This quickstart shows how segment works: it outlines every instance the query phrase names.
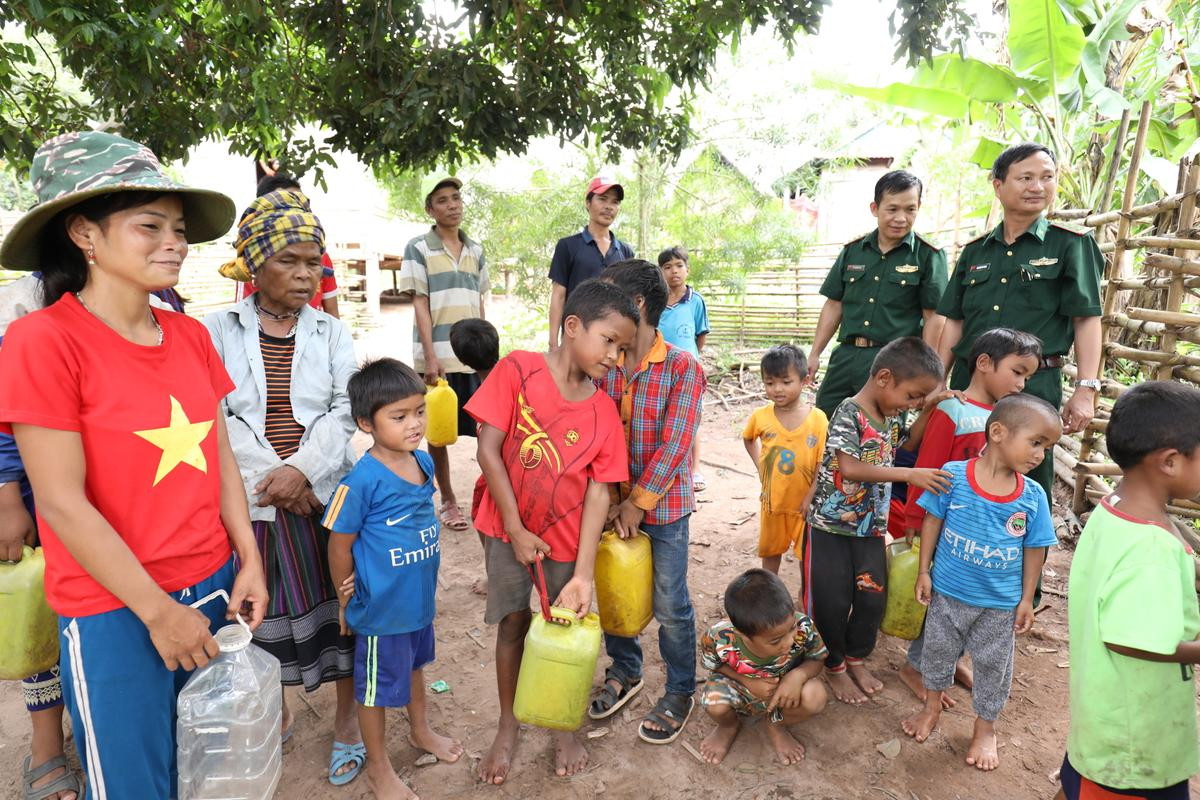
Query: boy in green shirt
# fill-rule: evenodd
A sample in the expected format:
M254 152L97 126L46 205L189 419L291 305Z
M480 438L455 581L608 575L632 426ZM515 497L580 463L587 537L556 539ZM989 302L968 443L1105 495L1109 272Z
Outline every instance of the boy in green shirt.
M1080 539L1071 568L1068 595L1070 654L1070 727L1058 798L1068 800L1130 795L1151 800L1188 800L1188 778L1199 770L1194 665L1200 662L1200 627L1195 562L1171 523L1165 507L1171 497L1192 497L1200 492L1200 390L1177 382L1145 382L1124 393L1114 406L1107 430L1108 452L1125 474L1115 491L1093 512Z

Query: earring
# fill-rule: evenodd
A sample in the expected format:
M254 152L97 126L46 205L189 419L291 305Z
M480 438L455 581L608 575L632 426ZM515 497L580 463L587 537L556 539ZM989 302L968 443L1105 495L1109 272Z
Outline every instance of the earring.
M96 265L95 256L95 251L93 246L89 246L87 253L87 261L88 265L93 267Z

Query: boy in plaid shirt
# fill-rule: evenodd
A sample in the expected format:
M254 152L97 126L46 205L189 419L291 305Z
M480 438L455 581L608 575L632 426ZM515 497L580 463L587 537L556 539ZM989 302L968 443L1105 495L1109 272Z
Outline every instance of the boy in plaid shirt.
M666 692L639 726L639 738L653 744L667 744L678 738L694 707L696 634L694 609L687 588L689 521L695 503L689 455L699 423L699 405L707 383L700 365L684 350L668 345L656 327L667 302L668 289L659 269L645 260L630 259L607 268L601 278L625 290L638 306L641 317L633 345L599 385L614 400L620 412L630 450L630 484L623 484L608 517L623 539L641 530L651 539L653 551L655 617L660 624L659 649L667 671ZM588 712L593 719L603 719L615 713L642 688L642 654L639 639L606 635L606 653L613 659L600 692Z

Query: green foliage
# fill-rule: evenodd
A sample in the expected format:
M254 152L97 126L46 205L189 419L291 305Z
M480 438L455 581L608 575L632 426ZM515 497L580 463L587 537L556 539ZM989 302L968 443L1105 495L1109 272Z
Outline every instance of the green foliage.
M1036 80L1056 91L1070 80L1078 68L1085 43L1085 38L1081 26L1066 18L1055 0L1019 0L1008 3L1009 27L1007 43L1014 71L1019 75Z
M8 166L4 161L0 159L0 209L12 211L24 211L32 207L36 202L36 197L27 180L22 180Z
M531 140L544 135L617 149L680 153L687 142L691 96L706 82L719 51L747 31L770 27L790 47L800 31L816 32L826 0L740 0L716 3L691 0L584 2L580 0L469 0L441 5L415 0L168 0L131 4L122 0L30 0L0 4L0 22L33 37L29 42L6 42L0 55L0 143L12 164L26 167L36 145L51 135L83 126L88 118L113 121L124 134L148 144L166 161L182 157L194 144L211 137L227 138L237 154L278 157L296 174L330 162L330 152L344 148L378 169L406 169L525 152ZM965 0L902 0L893 17L900 57L928 57L945 34L960 39L969 22L958 6ZM87 96L79 98L39 71L40 54L31 42L53 44L63 65L86 86ZM315 126L330 135L322 141L304 133Z
M734 169L722 161L716 149L710 146L685 171L677 183L659 221L660 233L657 238L663 247L682 243L689 251L690 283L720 283L735 290L742 287L747 273L772 262L793 262L800 256L807 241L790 212L782 208L780 199L761 195ZM644 254L652 259L657 252Z
M542 308L548 307L550 282L547 276L554 248L558 239L578 232L587 222L583 190L587 175L554 175L539 169L533 175L527 188L517 191L504 191L474 180L465 187L466 215L465 226L470 226L471 236L479 235L491 260L489 268L494 286L502 285L504 269L510 271L514 294ZM629 214L627 207L619 220L618 237L628 241L625 223Z
M846 85L825 81L825 86L910 112L915 111L951 120L947 128L970 129L979 141L969 161L987 169L1004 144L1022 139L1043 141L1052 146L1064 167L1060 189L1060 204L1090 208L1100 200L1106 155L1111 156L1113 132L1122 113L1150 100L1154 114L1148 139L1148 162L1175 161L1184 154L1197 138L1198 117L1187 104L1177 103L1172 83L1184 70L1183 46L1195 40L1199 4L1194 0L1169 4L1171 17L1144 20L1127 28L1127 21L1140 4L1135 0L1099 0L1095 3L1048 0L1009 0L1007 7L1009 25L1003 54L993 63L952 54L940 54L916 70L911 80L880 88Z

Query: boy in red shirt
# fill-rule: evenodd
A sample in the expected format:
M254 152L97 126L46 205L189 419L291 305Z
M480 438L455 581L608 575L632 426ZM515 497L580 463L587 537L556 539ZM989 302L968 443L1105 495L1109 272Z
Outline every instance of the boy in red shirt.
M930 416L922 434L915 467L939 469L949 462L970 460L980 455L987 441L986 421L996 403L1003 397L1023 391L1027 379L1038 369L1041 356L1041 342L1035 335L1008 328L994 328L980 335L973 345L969 359L971 381L962 398L952 397L940 402ZM925 491L917 486L909 486L904 515L905 534L910 543L923 524L926 512L917 502ZM926 694L921 674L912 661L907 660L899 673L902 680L922 702ZM969 687L972 683L972 674L964 659L959 660L955 679ZM954 706L955 701L943 691L942 702L945 709Z
M531 564L540 560L552 603L584 616L591 604L595 557L609 504L609 484L628 479L628 456L617 408L595 385L616 364L621 350L633 341L638 319L636 307L622 289L592 279L580 285L569 297L563 313L561 346L547 353L515 351L501 360L464 408L478 421L478 459L486 484L473 522L483 538L488 582L485 623L499 623L495 657L501 720L493 744L477 768L480 779L491 785L505 782L519 729L513 706L526 633L530 624ZM588 756L572 732L555 731L556 774L571 776L585 768Z

